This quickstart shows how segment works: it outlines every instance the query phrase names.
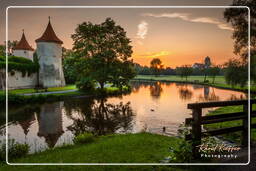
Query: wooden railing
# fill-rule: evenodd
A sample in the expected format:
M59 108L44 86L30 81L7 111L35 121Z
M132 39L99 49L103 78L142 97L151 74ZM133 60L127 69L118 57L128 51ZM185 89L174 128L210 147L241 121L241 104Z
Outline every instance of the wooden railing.
M241 144L243 146L248 146L248 126L250 122L251 128L256 128L256 124L251 124L251 119L252 117L256 117L256 111L252 111L252 104L256 104L256 99L252 100L250 100L250 107L248 107L248 100L223 101L214 102L210 102L196 103L188 104L187 108L192 110L192 118L186 118L185 123L187 125L193 126L192 127L191 134L187 135L186 136L186 140L192 140L193 152L194 157L197 158L199 154L198 153L197 146L201 144L201 140L203 137L219 135L238 131L242 131ZM221 114L209 116L202 116L202 109L205 108L219 107L230 106L239 106L237 105L242 105L243 107L243 111L241 112ZM206 131L202 131L202 125L229 121L233 121L235 120L242 120L242 124L241 126L237 126L224 128L213 130ZM248 110L250 110L251 117L249 121L248 119L248 114L249 114Z

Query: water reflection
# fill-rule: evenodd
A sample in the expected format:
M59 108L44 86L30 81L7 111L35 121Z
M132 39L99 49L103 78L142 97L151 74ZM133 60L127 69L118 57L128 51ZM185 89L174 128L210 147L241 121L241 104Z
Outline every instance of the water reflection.
M179 89L179 95L182 100L186 101L191 99L193 95L193 92L191 90L190 91L186 85L185 86L181 86Z
M160 82L153 82L153 84L151 84L149 90L150 88L150 94L152 98L156 99L160 98L161 94L163 91L162 87Z
M64 132L63 130L62 113L61 111L63 106L63 102L55 102L57 103L47 104L46 104L42 106L41 107L40 113L37 113L38 122L39 128L37 135L40 137L44 137L45 139L46 144L47 142L48 147L54 147L57 142L57 141L59 138Z
M176 135L180 123L184 122L185 118L190 117L191 110L187 109L187 104L190 103L205 101L230 100L234 100L246 98L246 94L229 90L220 89L207 86L172 83L151 82L146 81L144 82L132 82L132 93L120 97L102 98L98 99L88 98L73 98L63 101L53 103L37 104L28 104L20 107L14 106L9 106L8 119L8 132L10 137L21 143L27 143L32 147L31 152L53 147L72 142L73 137L83 132L91 132L96 135L103 135L115 133L139 132L147 126L147 131L154 133L163 133L163 126L167 135ZM5 120L4 116L6 112L0 111L0 139L4 139Z
M204 86L203 88L203 92L204 92L202 96L202 94L198 96L199 101L216 101L220 100L220 98L217 94L216 96L215 89L213 88L211 88L207 86Z
M81 100L68 101L65 105L66 114L73 120L73 124L68 127L69 131L70 129L75 136L83 132L91 132L97 135L102 135L109 134L117 132L128 132L132 130L132 118L134 114L131 107L130 102L124 104L121 102L118 104L112 104L107 102L107 99L102 98L95 101L92 99L88 99L85 101L86 105L81 105ZM77 106L77 107L72 109L72 106ZM78 114L75 117L74 113Z

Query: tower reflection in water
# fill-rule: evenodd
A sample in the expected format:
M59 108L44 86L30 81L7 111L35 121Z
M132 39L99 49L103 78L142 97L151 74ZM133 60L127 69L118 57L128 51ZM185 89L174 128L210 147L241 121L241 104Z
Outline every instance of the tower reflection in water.
M48 147L54 147L58 140L60 136L65 132L63 130L62 113L61 109L62 111L63 103L65 102L57 102L55 103L42 105L40 109L41 109L40 112L37 117L38 119L39 130L37 135L40 137L44 137Z

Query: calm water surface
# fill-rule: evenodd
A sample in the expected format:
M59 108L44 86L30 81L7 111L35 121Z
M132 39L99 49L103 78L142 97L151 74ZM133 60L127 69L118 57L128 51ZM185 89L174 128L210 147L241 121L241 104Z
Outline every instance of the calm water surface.
M133 88L130 94L119 97L113 97L105 99L81 98L72 98L64 101L60 101L52 103L26 105L19 107L9 106L9 119L8 128L10 137L21 143L28 143L30 146L30 152L40 151L48 148L71 143L74 136L82 132L93 132L94 134L101 135L115 133L131 133L138 132L145 130L149 132L162 134L163 127L166 127L166 135L176 135L179 126L186 118L191 117L191 111L186 108L188 103L209 101L232 100L246 98L244 93L234 91L215 88L207 86L173 83L147 82L133 82L132 85ZM5 121L3 117L5 113L2 110L1 117L1 127L0 132L2 141L5 137L4 132L4 128Z

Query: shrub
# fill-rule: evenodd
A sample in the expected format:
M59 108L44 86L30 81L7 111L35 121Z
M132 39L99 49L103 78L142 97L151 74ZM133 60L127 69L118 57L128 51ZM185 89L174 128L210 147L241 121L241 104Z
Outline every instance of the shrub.
M95 82L89 78L86 77L81 79L76 83L77 88L81 91L84 91L91 92L95 90Z
M82 133L84 134L80 134L74 138L74 143L77 144L83 144L90 143L94 141L94 135L91 133Z
M10 141L9 139L8 146L8 157L11 161L13 159L22 157L28 154L29 150L29 145L27 144L21 144L14 141L16 140L12 139ZM0 161L5 161L6 153L6 147L5 140L3 143L1 140L0 144L1 142L0 155Z

